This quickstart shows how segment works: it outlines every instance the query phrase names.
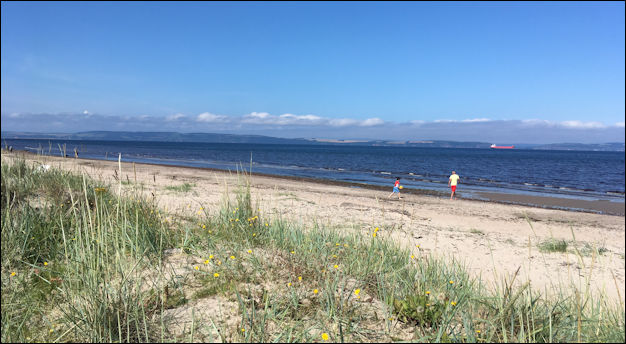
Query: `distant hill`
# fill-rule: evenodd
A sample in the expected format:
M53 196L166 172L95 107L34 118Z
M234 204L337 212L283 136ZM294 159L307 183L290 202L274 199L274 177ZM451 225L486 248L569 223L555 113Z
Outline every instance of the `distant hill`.
M143 141L176 142L221 143L277 144L315 144L338 145L381 146L414 147L449 148L474 148L489 149L492 143L478 142L466 142L435 140L354 140L311 138L282 138L258 135L244 135L209 133L148 132L93 131L73 133L46 133L12 132L0 132L1 139L43 139L66 140L91 140L114 141ZM584 144L576 143L542 144L515 144L516 148L523 149L558 150L605 151L624 151L624 143Z
M241 135L227 134L205 133L188 133L166 132L126 132L104 131L88 131L90 132L68 133L70 134L56 133L51 134L43 133L11 132L2 132L1 136L4 139L14 138L29 139L47 139L70 140L88 140L117 141L148 141L171 142L189 142L212 143L256 143L279 144L305 144L309 141L302 139L288 139L257 135Z
M430 140L426 141L355 140L340 140L313 138L312 139L298 138L293 139L272 137L259 135L243 135L208 133L149 132L125 132L103 131L91 131L75 133L40 133L18 132L1 132L2 139L44 139L67 140L92 140L115 141L144 141L177 142L222 143L247 143L270 144L314 144L347 145L386 146L429 147L468 148L488 148L490 144L486 143L476 142L434 141Z

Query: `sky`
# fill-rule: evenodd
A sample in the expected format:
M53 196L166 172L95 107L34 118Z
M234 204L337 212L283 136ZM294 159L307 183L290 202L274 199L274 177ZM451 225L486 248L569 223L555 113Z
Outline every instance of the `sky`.
M625 98L625 2L137 2L8 2L1 3L1 118L3 131L74 132L91 130L209 132L309 138L474 141L499 143L624 142Z

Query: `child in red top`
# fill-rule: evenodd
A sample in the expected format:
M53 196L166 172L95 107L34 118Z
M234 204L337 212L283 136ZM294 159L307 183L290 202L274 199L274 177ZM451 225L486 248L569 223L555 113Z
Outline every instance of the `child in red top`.
M397 177L395 182L394 185L392 193L387 197L390 198L394 193L397 194L398 198L398 199L402 199L401 198L399 194L400 181L400 177Z

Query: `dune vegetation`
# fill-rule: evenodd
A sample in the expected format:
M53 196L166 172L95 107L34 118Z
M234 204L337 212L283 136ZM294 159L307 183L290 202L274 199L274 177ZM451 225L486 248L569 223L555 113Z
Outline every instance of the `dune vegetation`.
M414 254L386 238L385 228L373 223L368 235L349 234L319 225L310 228L263 214L250 191L248 177L243 171L232 193L223 195L220 209L197 208L194 216L169 213L130 185L112 185L70 172L3 158L1 167L2 257L2 342L190 342L194 341L277 342L368 342L414 341L445 342L624 342L624 304L593 293L585 287L548 296L511 276L494 287L469 275L463 263L432 254Z

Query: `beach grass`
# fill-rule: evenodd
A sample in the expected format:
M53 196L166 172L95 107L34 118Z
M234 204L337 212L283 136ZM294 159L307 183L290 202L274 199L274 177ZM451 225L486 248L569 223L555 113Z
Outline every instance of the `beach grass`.
M194 183L188 183L184 182L186 183L179 185L166 186L165 189L171 191L180 192L185 193L190 191L197 185Z
M569 243L565 240L550 239L539 243L538 247L541 252L557 252L562 253L567 252L567 249L569 245Z
M242 171L234 191L224 194L220 208L212 211L199 206L194 217L167 213L136 193L120 194L115 187L54 168L43 172L21 160L2 162L2 342L56 341L141 342L185 342L214 340L244 342L367 342L396 341L473 342L624 342L624 306L587 289L561 290L550 297L532 289L529 281L516 281L517 274L503 279L493 287L469 275L464 264L442 253L405 249L391 239L390 230L374 222L364 233L319 226L308 227L263 213L250 191L249 176ZM202 313L199 305L218 304L213 314ZM176 315L191 308L185 320ZM172 257L180 258L180 264L172 267Z

